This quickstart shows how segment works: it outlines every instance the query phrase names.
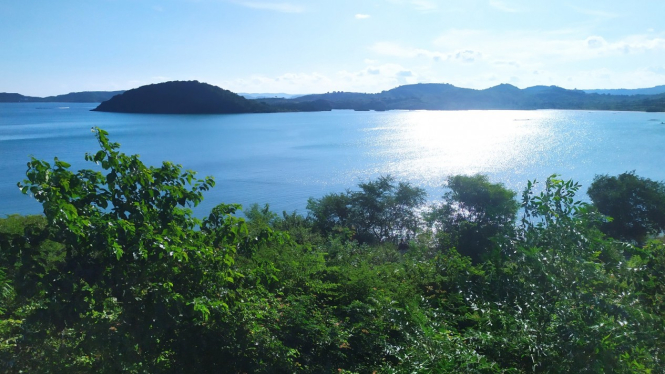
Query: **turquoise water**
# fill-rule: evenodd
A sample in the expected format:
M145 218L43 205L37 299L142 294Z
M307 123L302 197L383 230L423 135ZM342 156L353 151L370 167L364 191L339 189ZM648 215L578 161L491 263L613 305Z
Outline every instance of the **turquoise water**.
M20 193L15 184L24 178L29 155L50 161L56 156L72 164L74 169L95 167L83 160L84 154L99 149L90 127L98 126L110 132L111 140L121 143L124 153L140 154L144 162L157 166L165 159L197 172L199 176L213 175L217 183L214 189L206 193L204 202L196 211L203 214L218 203L269 203L272 209L305 212L306 200L330 192L339 192L382 174L388 174L426 188L432 201L438 199L444 192L442 185L447 175L481 173L516 190L521 190L529 179L542 180L554 172L579 182L586 188L596 174L617 174L631 170L656 180L665 180L665 113L564 111L556 110L530 111L406 111L372 112L335 111L331 112L224 115L150 115L89 112L97 104L45 103L0 104L0 216L13 213L40 213L42 208L33 199Z

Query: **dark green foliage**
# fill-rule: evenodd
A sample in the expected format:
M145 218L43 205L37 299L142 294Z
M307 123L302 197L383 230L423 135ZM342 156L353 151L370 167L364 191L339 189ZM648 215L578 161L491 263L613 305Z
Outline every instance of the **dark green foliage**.
M573 200L580 185L553 177L546 181L544 191L538 194L532 192L536 184L531 183L523 195L524 219L516 242L506 258L488 268L490 291L477 303L482 318L508 332L500 361L510 365L521 365L526 372L530 367L545 372L636 372L641 365L653 365L659 354L653 340L644 334L657 328L654 320L637 308L638 294L625 283L633 270L624 262L607 268L601 259L605 253L617 251L617 243L606 241L595 227L595 220L585 204Z
M351 201L350 192L345 193L331 193L326 195L319 199L309 198L307 205L307 209L314 222L314 226L323 234L327 235L331 233L335 230L340 231L350 226L351 206Z
M482 175L473 176L452 176L448 178L447 187L451 190L445 194L443 205L432 210L428 215L428 220L435 228L442 247L454 246L460 254L471 257L473 263L478 263L499 248L497 242L512 237L512 228L519 205L515 199L515 192L507 189L501 184L490 183L487 177Z
M307 207L313 217L316 226L325 234L331 233L335 228L342 229L346 228L355 231L358 240L362 242L374 242L389 241L396 242L400 239L413 237L421 220L415 209L424 204L426 195L425 191L406 182L395 183L395 179L390 176L381 176L376 180L358 184L360 191L348 191L342 194L329 194L320 199L309 199Z
M26 339L32 340L63 335L67 350L50 351L49 347L44 348L43 354L58 356L58 361L74 370L114 371L120 369L134 371L160 371L197 360L197 353L181 341L197 331L212 316L227 311L228 285L238 276L232 267L234 254L245 229L242 221L234 217L235 206L219 205L203 223L194 218L187 206L200 203L203 192L213 185L212 179L196 180L193 173L167 162L157 168L144 166L136 156L128 156L117 151L118 145L108 141L106 131L95 130L102 150L85 156L87 160L100 164L103 171L83 170L73 173L65 162L56 159L53 166L46 162L33 159L28 165L27 179L20 187L43 204L48 233L32 233L26 243L2 240L3 253L9 253L8 264L18 267L15 286L18 296L40 300L34 311L26 316ZM57 242L62 248L62 261L35 261L43 256L45 240ZM35 349L17 351L17 356L33 362L35 371L41 371ZM80 355L98 358L89 362L80 362ZM32 281L27 281L20 274L26 270Z
M180 114L209 114L232 113L259 113L274 112L278 110L265 104L249 100L230 91L214 86L196 81L174 81L149 85L126 91L102 103L93 110L107 112Z
M101 150L85 158L100 164L101 169L72 172L66 163L31 160L23 189L43 203L45 216L12 216L0 219L0 368L1 372L76 373L199 373L532 373L664 373L665 314L662 305L665 292L665 245L655 240L642 247L607 239L599 229L604 217L588 205L574 199L580 185L551 176L542 186L531 181L522 195L522 220L516 224L515 194L481 176L449 177L446 203L428 214L436 231L424 230L414 208L422 206L423 191L386 176L360 185L358 190L309 200L310 216L271 212L268 206L252 205L246 212L247 222L237 217L239 206L220 204L203 220L195 219L188 207L196 205L212 182L170 163L148 168L135 156L122 155L102 130L96 131ZM409 234L408 250L398 250L396 238Z
M665 230L665 184L637 176L634 172L627 172L617 176L597 175L589 188L587 193L599 211L612 218L602 225L602 229L606 234L619 240L634 241L641 245L650 236L659 234Z

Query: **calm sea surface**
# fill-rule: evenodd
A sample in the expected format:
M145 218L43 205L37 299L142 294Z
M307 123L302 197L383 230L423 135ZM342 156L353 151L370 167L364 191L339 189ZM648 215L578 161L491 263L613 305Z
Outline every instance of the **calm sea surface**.
M125 114L90 112L97 104L45 103L0 104L0 217L12 213L41 213L41 206L18 190L16 183L25 177L26 165L30 156L51 161L56 157L71 164L74 170L96 167L83 159L85 153L99 150L90 128L100 127L108 131L112 141L121 143L121 152L139 154L145 163L158 166L165 159L197 172L200 177L213 175L217 186L206 194L204 202L195 212L204 216L216 203L269 203L272 209L305 212L306 199L355 187L358 182L389 174L425 188L433 201L444 193L442 185L447 175L481 173L516 190L521 190L529 179L543 180L553 172L582 183L584 192L596 174L617 174L634 169L638 175L665 181L665 113L564 111L558 110L528 111L407 111L373 112L334 111L329 112L226 115L165 115Z

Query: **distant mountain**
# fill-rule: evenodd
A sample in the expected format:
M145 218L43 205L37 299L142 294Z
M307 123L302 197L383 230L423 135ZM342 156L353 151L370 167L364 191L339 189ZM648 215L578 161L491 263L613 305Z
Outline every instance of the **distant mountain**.
M35 101L31 99L40 99L38 98L30 97L26 96L16 93L0 93L0 102L7 103L14 103L18 102Z
M503 109L525 110L536 109L573 109L596 110L653 111L665 111L665 94L653 95L626 96L589 94L580 90L569 90L555 86L536 86L523 89L507 84L503 84L483 90L461 88L448 84L417 84L401 86L387 91L374 94L343 92L336 92L304 96L292 99L258 99L257 101L272 105L285 105L291 103L302 103L310 101L321 100L329 102L333 109L374 110L470 110Z
M84 103L97 103L105 101L116 95L123 93L125 91L88 91L84 92L74 92L66 94L46 97L36 97L26 96L16 93L0 93L0 102L67 102L71 103L75 102Z
M273 98L277 98L290 99L300 97L305 95L301 94L296 94L276 93L238 93L238 95L242 96L248 99L254 99Z
M374 110L378 111L399 109L406 110L472 110L495 109L565 109L651 111L665 111L665 86L631 90L570 90L555 86L536 86L523 89L507 84L502 84L482 90L462 88L447 84L418 84L401 86L375 94L344 92L339 91L282 98L278 96L291 96L286 94L248 94L244 95L269 96L251 100L227 90L197 81L176 81L150 85L127 91L97 91L79 92L47 97L34 97L13 93L0 93L0 102L82 102L87 103L102 102L95 110L140 113L252 113L269 112L324 111L335 109L351 109L361 111Z
M96 91L74 92L66 94L46 97L41 100L47 102L69 102L92 103L100 103L104 101L108 100L117 95L121 94L125 92L124 90L120 91Z
M587 93L592 93L612 95L655 95L665 93L665 85L661 85L650 88L632 89L595 89L583 90Z

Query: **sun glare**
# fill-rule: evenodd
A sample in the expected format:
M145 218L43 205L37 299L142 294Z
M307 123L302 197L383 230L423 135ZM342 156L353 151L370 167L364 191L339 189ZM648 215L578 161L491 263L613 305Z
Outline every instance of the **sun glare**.
M382 165L383 170L389 170L391 174L411 179L417 179L438 186L447 175L456 174L470 174L488 172L499 172L518 167L529 161L525 147L532 151L539 148L536 139L546 138L546 128L533 124L545 120L550 115L545 111L454 111L450 112L432 111L411 111L401 113L398 118L368 131L378 131L379 135L375 139L378 158L385 160L388 164Z

